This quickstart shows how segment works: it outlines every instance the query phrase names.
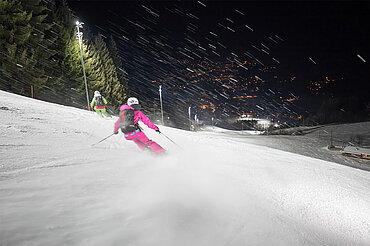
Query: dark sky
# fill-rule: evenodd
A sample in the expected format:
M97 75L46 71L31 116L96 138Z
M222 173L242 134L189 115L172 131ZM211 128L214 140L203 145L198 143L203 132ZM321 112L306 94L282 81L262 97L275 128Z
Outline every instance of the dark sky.
M358 88L363 91L369 91L369 1L68 1L70 7L74 12L90 29L107 37L111 34L115 37L130 80L136 80L144 84L156 79L165 77L173 69L177 69L178 61L190 57L195 60L205 57L213 62L224 61L235 54L241 57L250 54L260 62L262 67L275 66L279 76L288 78L296 75L298 79L297 87L306 85L308 81L315 81L327 77L336 79L344 77L345 88Z
M195 25L200 29L193 36L201 35L208 36L210 31L218 34L217 38L231 50L242 52L251 48L247 44L253 42L258 44L263 41L267 46L274 45L267 38L276 34L282 37L286 42L280 49L275 49L275 55L292 63L304 66L309 57L326 68L339 71L348 68L355 69L362 62L356 55L360 54L367 62L369 53L369 3L365 1L200 1L206 5L205 7L196 1L69 1L69 5L75 13L79 17L90 27L99 26L109 33L112 28L119 34L132 35L134 31L127 19L139 24L144 23L142 16L153 17L143 6L149 8L159 15L151 26L160 34L164 34L165 29L169 30L172 40L182 42L189 22ZM198 16L199 20L169 12L175 9ZM226 32L218 23L233 28L236 32ZM121 31L110 24L112 22L121 27ZM250 26L254 31L249 31L244 25ZM226 18L232 19L234 23L226 20ZM236 9L245 14L239 14Z

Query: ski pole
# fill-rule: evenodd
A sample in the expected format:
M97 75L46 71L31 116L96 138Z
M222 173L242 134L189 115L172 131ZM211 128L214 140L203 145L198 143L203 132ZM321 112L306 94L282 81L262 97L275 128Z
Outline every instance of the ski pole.
M161 131L160 134L161 134L169 140L174 144L181 149L182 149L180 146L167 136L163 133Z
M93 146L104 141L114 135L114 133L113 133L108 136L104 138L98 142L94 144L91 145Z
M105 106L108 111L109 111L111 115L115 115L115 114L109 107Z

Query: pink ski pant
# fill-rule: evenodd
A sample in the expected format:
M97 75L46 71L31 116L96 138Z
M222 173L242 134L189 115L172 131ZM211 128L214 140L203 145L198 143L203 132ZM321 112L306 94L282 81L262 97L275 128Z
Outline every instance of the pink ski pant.
M165 152L165 148L164 150L160 145L153 141L149 139L148 138L143 132L138 132L133 135L131 135L132 133L124 133L126 140L130 140L134 141L141 150L143 150L147 147L149 147L154 153L159 154Z

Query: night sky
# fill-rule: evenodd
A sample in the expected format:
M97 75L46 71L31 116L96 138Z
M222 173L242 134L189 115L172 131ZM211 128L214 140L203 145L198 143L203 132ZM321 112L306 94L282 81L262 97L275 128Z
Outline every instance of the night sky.
M157 103L158 85L162 84L169 88L181 84L187 86L182 91L164 91L164 99L168 103L181 103L185 105L201 105L200 97L217 105L229 103L241 113L250 109L262 115L274 114L287 108L290 113L301 114L301 111L315 110L324 96L342 96L347 93L369 97L369 3L365 1L261 1L90 1L67 1L76 16L94 33L100 32L107 39L111 34L115 39L125 68L128 73L129 83L134 86L133 95L143 98L150 102L149 97ZM200 62L205 61L209 64L223 64L231 61L241 64L246 60L256 65L246 64L242 67L238 67L238 74L233 73L238 82L256 77L264 82L258 95L259 101L253 103L258 105L242 107L243 102L230 99L242 95L238 91L241 87L237 84L230 84L203 85L189 82L193 73L203 72L203 76L216 77L208 72L205 67L199 67ZM325 88L316 94L317 100L310 100L316 96L311 95L307 88L315 81L325 81L327 77L331 82L331 87ZM277 95L281 97L294 97L302 99L289 105L274 99ZM269 74L263 71L267 68L274 68ZM282 81L290 81L290 84L281 86ZM229 85L234 88L225 90Z

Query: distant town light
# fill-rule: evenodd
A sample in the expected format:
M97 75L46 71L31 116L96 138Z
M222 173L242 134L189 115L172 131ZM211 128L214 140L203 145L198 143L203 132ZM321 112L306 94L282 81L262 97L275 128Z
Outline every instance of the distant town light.
M257 124L264 128L266 128L270 126L271 124L272 123L268 120L259 120L258 119Z

